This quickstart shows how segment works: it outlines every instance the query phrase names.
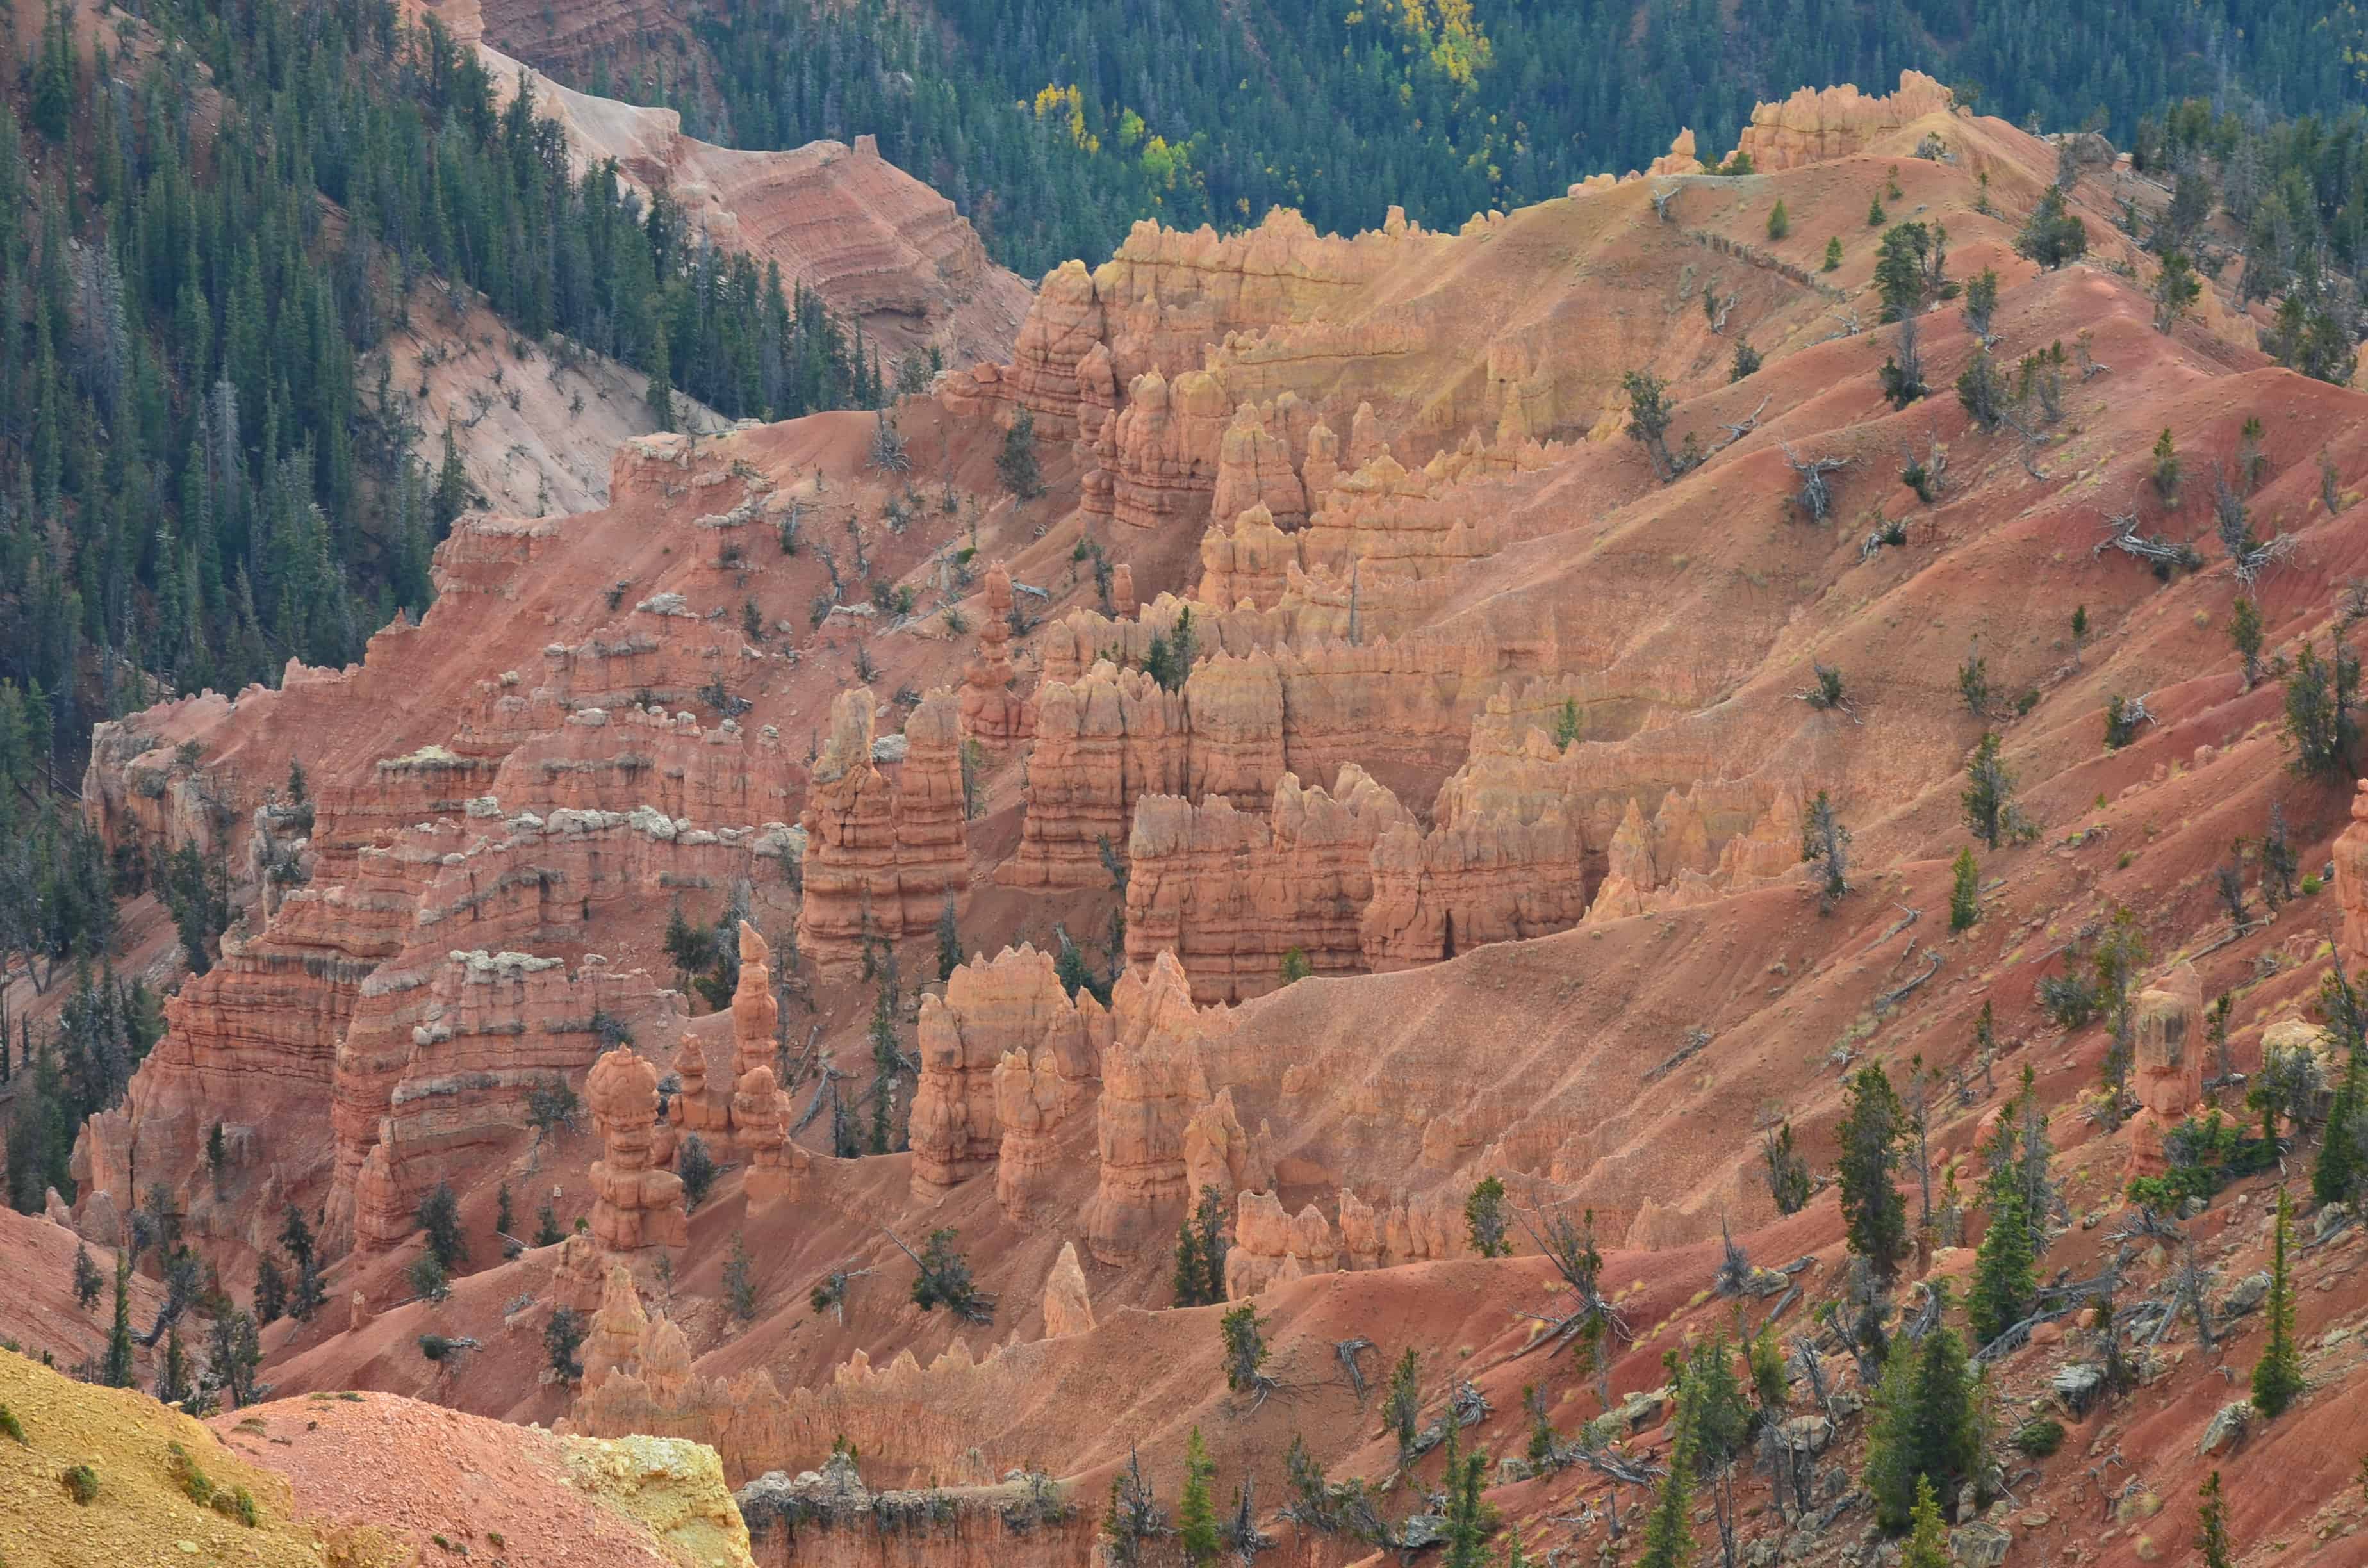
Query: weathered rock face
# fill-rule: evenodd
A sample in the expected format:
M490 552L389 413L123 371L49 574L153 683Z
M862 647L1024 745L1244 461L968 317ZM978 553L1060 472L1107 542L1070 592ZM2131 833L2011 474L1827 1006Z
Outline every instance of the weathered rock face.
M1045 1286L1042 1306L1046 1338L1091 1332L1096 1324L1086 1279L1074 1243L1065 1241Z
M866 933L894 942L935 927L944 899L967 882L966 838L961 781L959 710L951 693L932 691L906 720L905 757L894 780L875 762L874 696L867 687L843 693L833 705L829 737L815 766L802 824L806 832L804 896L797 926L800 950L823 965L845 965L859 958Z
M1281 406L1244 403L1235 410L1232 422L1220 438L1211 508L1216 517L1232 517L1255 506L1266 508L1271 518L1287 530L1304 524L1311 504L1294 457L1292 426L1301 425L1300 445L1315 421L1294 394L1285 394Z
M1101 1060L1112 1035L1112 1017L1089 992L1080 990L1072 1016L1053 1015L1042 1043L1031 1049L1014 1046L995 1065L992 1080L1000 1141L996 1165L997 1200L1006 1213L1017 1216L1029 1212L1060 1161L1064 1129L1078 1120L1095 1092Z
M999 561L988 568L983 584L983 612L977 627L977 656L966 666L960 701L962 734L993 746L1004 747L1032 733L1033 710L1012 690L1016 676L1008 649L1013 596L1010 575Z
M1105 841L1118 850L1125 841L1135 801L1146 793L1180 791L1185 785L1186 695L1164 690L1147 674L1101 664L1073 683L1047 677L1035 693L1036 737L1028 769L1028 807L1019 850L997 872L998 881L1022 887L1088 887L1107 879L1099 846Z
M1161 793L1197 801L1220 794L1242 812L1265 812L1285 774L1334 778L1344 766L1392 764L1441 776L1463 756L1475 711L1511 654L1494 640L1416 636L1351 646L1322 631L1293 641L1290 611L1235 610L1213 615L1165 596L1131 622L1076 611L1045 642L1045 678L1036 693L1037 741L1030 760L1027 810L1019 849L997 878L1025 887L1083 887L1104 880L1100 841L1123 855L1138 800ZM1188 608L1196 646L1206 653L1179 693L1164 691L1144 673L1100 661L1080 671L1076 661L1105 650L1139 663L1155 637L1169 639Z
M1372 898L1360 926L1366 967L1378 971L1436 961L1484 944L1541 936L1577 924L1587 910L1583 837L1570 824L1553 814L1530 823L1494 813L1469 815L1423 835L1412 824L1396 824L1383 835L1372 853Z
M595 1197L590 1220L594 1239L613 1251L629 1252L654 1245L681 1246L687 1244L687 1223L681 1206L682 1183L673 1173L656 1167L653 1153L659 1106L656 1068L628 1048L619 1048L601 1056L587 1076L586 1093L596 1134L602 1139L603 1153L589 1170Z
M1365 967L1359 924L1372 895L1372 848L1386 829L1411 821L1395 798L1352 765L1343 767L1332 790L1303 789L1295 776L1285 775L1264 817L1239 812L1221 794L1198 806L1174 796L1145 796L1138 802L1129 846L1126 944L1131 963L1147 967L1162 949L1172 949L1182 962L1199 1002L1240 1001L1275 988L1285 955L1297 950L1314 974L1352 973Z
M1354 471L1335 475L1310 452L1306 526L1287 531L1283 515L1258 504L1232 512L1222 490L1212 507L1216 520L1202 538L1199 599L1224 608L1247 601L1270 609L1292 598L1318 603L1356 597L1358 637L1399 633L1436 608L1441 579L1460 564L1493 556L1507 543L1502 518L1512 498L1505 479L1543 469L1550 450L1531 444L1486 449L1474 442L1456 451L1438 453L1423 469L1408 472L1384 450ZM1311 433L1311 445L1332 446L1331 432L1320 425Z
M1928 115L1947 113L1954 99L1949 90L1929 75L1911 70L1901 73L1898 90L1886 97L1868 97L1850 84L1821 89L1801 88L1782 103L1759 103L1739 138L1736 153L1748 154L1756 170L1768 173L1855 153L1877 140Z
M2134 1004L2134 1042L2130 1085L2142 1105L2131 1127L2131 1168L2135 1175L2158 1175L2166 1166L2164 1138L2203 1098L2202 982L2192 963L2182 961L2153 986L2141 993Z
M472 1157L507 1143L528 1120L528 1096L540 1084L572 1079L598 1047L596 1015L648 1018L661 1004L644 974L609 975L606 965L588 962L571 973L560 959L481 950L451 953L442 963L408 973L383 967L364 983L362 1002L338 1051L332 1115L340 1162L352 1161L351 1216L354 1244L366 1251L393 1247L414 1234L418 1199L447 1173L465 1168Z
M1098 1108L1099 1183L1085 1210L1089 1250L1104 1263L1126 1263L1145 1247L1161 1244L1188 1198L1183 1131L1195 1108L1212 1098L1201 1051L1209 1025L1193 1007L1188 979L1172 955L1161 954L1146 979L1123 974L1113 995L1114 1038L1103 1059L1103 1089Z
M768 945L752 925L743 921L738 931L740 972L729 1011L684 1028L675 1062L681 1086L666 1106L668 1126L700 1137L719 1158L724 1150L737 1150L746 1160L745 1192L752 1210L760 1210L790 1195L811 1161L789 1136L792 1112L786 1094L779 1088L773 1064L778 1048L779 1003L772 991ZM678 1159L679 1146L666 1151Z
M1021 1145L1043 1137L1090 1095L1107 1030L1094 1027L1101 1009L1087 992L1072 1003L1056 975L1052 956L1026 945L988 960L974 960L957 968L941 995L926 995L916 1028L921 1067L909 1125L916 1195L932 1196L994 1165L1017 1134ZM1042 1059L1047 1100L1039 1105L1032 1080L1038 1057ZM1011 1096L1017 1124L1005 1120L1000 1104Z
M1214 1099L1196 1111L1184 1125L1183 1150L1187 1192L1196 1205L1206 1192L1213 1189L1221 1205L1229 1205L1239 1192L1272 1187L1274 1181L1269 1130L1262 1123L1256 1135L1246 1133L1238 1119L1231 1085L1219 1090Z
M2336 841L2333 856L2337 901L2342 912L2340 944L2347 968L2356 971L2368 964L2368 780L2359 780L2351 807L2351 824Z
M1235 1212L1235 1234L1225 1261L1225 1292L1228 1300L1240 1300L1312 1273L1330 1272L1341 1267L1341 1251L1332 1225L1312 1202L1295 1215L1289 1214L1272 1193L1247 1190L1240 1195Z

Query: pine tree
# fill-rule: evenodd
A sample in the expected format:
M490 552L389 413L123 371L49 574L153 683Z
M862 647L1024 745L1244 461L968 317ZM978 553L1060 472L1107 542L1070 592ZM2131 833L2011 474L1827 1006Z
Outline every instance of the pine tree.
M1492 1175L1475 1185L1467 1198L1465 1211L1468 1241L1481 1257L1499 1257L1508 1256L1511 1249L1508 1237L1506 1194L1502 1180Z
M2305 1389L2299 1352L2294 1338L2295 1313L2289 1260L2292 1201L2283 1187L2279 1187L2274 1222L2271 1281L2265 1305L2267 1339L2251 1378L2251 1403L2265 1417L2273 1418L2284 1413Z
M1767 222L1767 233L1770 241L1780 241L1788 237L1790 231L1789 216L1784 202L1780 199L1770 210Z
M1207 1304L1204 1298L1205 1265L1191 1218L1189 1214L1179 1221L1172 1278L1174 1304L1179 1308Z
M677 427L677 416L670 364L670 348L667 332L661 326L655 333L651 346L649 374L645 398L650 413L660 431L672 431Z
M1928 1478L1936 1495L1954 1499L1962 1484L1975 1475L1983 1448L1976 1392L1963 1341L1953 1329L1938 1325L1912 1345L1901 1341L1889 1357L1875 1395L1862 1483L1874 1499L1877 1521L1887 1530L1905 1530L1912 1522L1918 1481Z
M158 1371L154 1396L164 1404L179 1404L189 1397L191 1391L188 1360L176 1329L168 1329L163 1362Z
M1909 1533L1898 1568L1952 1568L1949 1540L1929 1476L1918 1475Z
M85 1245L78 1244L73 1268L73 1287L78 1303L85 1312L94 1306L104 1289L104 1278L92 1259ZM5 1037L0 1037L0 1055L5 1055L8 1048Z
M2031 1239L2032 1224L2018 1183L2002 1182L1995 1195L1988 1225L1977 1253L1975 1278L1967 1304L1970 1324L1976 1344L1986 1345L2029 1314L2037 1292Z
M1410 1345L1394 1366L1383 1408L1389 1425L1396 1437L1402 1464L1410 1454L1417 1434L1420 1404L1418 1352Z
M268 1326L286 1314L287 1289L283 1274L276 1258L271 1253L266 1251L258 1260L256 1278L253 1299L255 1314L259 1326Z
M1952 866L1952 881L1950 926L1952 933L1968 929L1977 922L1979 915L1979 876L1977 864L1970 846L1961 850Z
M1849 1108L1838 1131L1840 1150L1838 1175L1850 1250L1866 1259L1879 1278L1889 1281L1908 1247L1905 1200L1896 1185L1904 1111L1881 1062L1871 1062L1848 1081L1845 1093Z
M313 1237L300 1211L292 1202L286 1206L279 1243L296 1267L297 1280L289 1303L289 1314L300 1322L309 1322L313 1312L326 1302L326 1293Z
M1022 406L1007 434L996 461L997 472L1004 486L1021 502L1034 499L1045 493L1040 468L1032 412Z
M1998 738L1993 731L1985 733L1967 768L1968 783L1961 797L1966 823L1971 833L1993 851L2014 828L2016 820L2012 799L2017 779L2000 761Z
M1844 258L1843 247L1839 236L1833 236L1828 239L1821 267L1821 271L1831 272L1839 269Z
M758 1305L758 1293L753 1276L752 1260L746 1247L743 1233L735 1232L723 1273L727 1302L733 1316L743 1324L753 1322Z
M945 898L936 929L938 950L939 980L947 982L962 962L962 944L957 919L957 908L953 893L950 889Z
M1485 1540L1493 1524L1493 1513L1482 1498L1488 1456L1476 1447L1466 1453L1462 1448L1458 1425L1451 1415L1448 1419L1441 1479L1446 1497L1443 1527L1447 1543L1440 1568L1481 1568L1485 1562Z
M1216 1558L1221 1545L1210 1486L1216 1469L1208 1456L1198 1426L1193 1426L1188 1438L1183 1484L1178 1506L1177 1534L1179 1547L1193 1568L1207 1568Z
M2202 1557L2203 1568L2234 1568L2233 1549L2228 1536L2220 1472L2215 1469L2210 1472L2199 1489L2200 1501L2197 1531L2192 1544Z
M1657 1499L1645 1527L1638 1568L1691 1568L1695 1557L1689 1517L1697 1444L1689 1426L1687 1403L1681 1398L1668 1457L1668 1469Z
M428 1252L447 1273L468 1261L469 1255L461 1227L458 1200L448 1182L440 1181L421 1199L416 1213L416 1221L424 1233Z
M105 1387L128 1388L133 1386L134 1371L133 1345L130 1313L130 1256L128 1249L119 1249L114 1285L114 1315L100 1381Z

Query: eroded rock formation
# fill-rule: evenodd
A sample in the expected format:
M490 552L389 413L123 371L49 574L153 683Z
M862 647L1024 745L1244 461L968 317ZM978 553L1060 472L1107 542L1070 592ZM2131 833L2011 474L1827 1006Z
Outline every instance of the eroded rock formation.
M842 693L832 706L829 736L815 764L802 824L806 832L804 893L797 927L800 950L823 965L844 965L857 960L867 937L893 943L935 927L944 899L967 882L967 856L960 763L961 728L957 701L949 691L933 691L913 710L905 726L905 751L893 779L876 760L875 698L868 687Z
M1738 140L1736 153L1748 155L1756 171L1769 173L1849 155L1926 116L1947 114L1955 101L1950 90L1922 73L1907 69L1901 74L1897 89L1888 96L1869 97L1850 84L1822 89L1802 88L1780 103L1759 103Z
M2129 1083L2141 1106L2130 1127L2131 1169L2135 1175L2158 1175L2165 1167L2164 1139L2203 1099L2202 1022L2203 1010L2202 983L2192 964L2183 961L2136 997L2134 1006L2134 1044Z
M625 1046L600 1056L587 1076L586 1090L595 1133L602 1139L603 1153L589 1168L595 1196L590 1220L594 1238L611 1250L628 1252L653 1245L681 1246L688 1242L680 1178L658 1166L653 1152L660 1104L655 1067Z
M1026 738L1032 733L1033 709L1012 690L1016 676L1009 653L1013 593L1009 572L999 561L988 568L983 583L983 612L977 628L977 654L966 667L960 699L961 730L963 735L999 748Z
M1284 776L1264 816L1239 812L1221 794L1198 806L1174 796L1144 796L1137 804L1130 842L1126 947L1131 963L1147 967L1163 949L1174 951L1190 976L1197 1001L1241 1001L1276 987L1285 955L1296 951L1311 974L1349 974L1365 967L1359 924L1373 894L1372 851L1384 832L1411 820L1395 797L1351 764L1342 768L1332 789L1303 789L1295 776Z

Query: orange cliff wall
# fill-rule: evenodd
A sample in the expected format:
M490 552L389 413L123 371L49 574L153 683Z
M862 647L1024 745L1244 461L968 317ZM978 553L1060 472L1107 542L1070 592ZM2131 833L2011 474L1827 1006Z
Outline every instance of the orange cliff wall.
M947 690L933 691L912 711L904 729L902 756L893 778L876 762L875 699L869 687L844 692L833 706L829 736L817 761L802 824L807 835L803 892L797 929L799 949L819 964L843 966L859 959L868 936L894 942L934 929L946 900L967 887L968 872L958 699Z
M1358 925L1373 894L1373 846L1388 828L1409 820L1396 799L1351 764L1342 768L1332 789L1303 789L1295 776L1283 777L1264 816L1237 811L1222 794L1197 805L1174 796L1145 796L1137 803L1129 846L1126 939L1129 961L1148 967L1162 950L1173 950L1190 977L1193 997L1202 1003L1240 1001L1277 987L1285 955L1296 949L1315 974L1352 973L1365 968Z

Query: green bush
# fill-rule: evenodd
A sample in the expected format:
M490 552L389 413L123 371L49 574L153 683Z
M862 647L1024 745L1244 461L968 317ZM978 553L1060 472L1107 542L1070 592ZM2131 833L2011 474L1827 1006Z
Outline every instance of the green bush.
M5 1404L0 1404L0 1435L12 1438L21 1445L28 1445L28 1441L18 1418Z
M86 1506L97 1498L100 1489L98 1476L89 1464L76 1464L63 1471L60 1478L74 1502L79 1506Z
M2012 1441L2015 1448L2023 1454L2032 1457L2044 1457L2054 1454L2061 1447L2065 1435L2065 1429L2061 1422L2050 1417L2040 1417L2024 1424L2014 1432Z

